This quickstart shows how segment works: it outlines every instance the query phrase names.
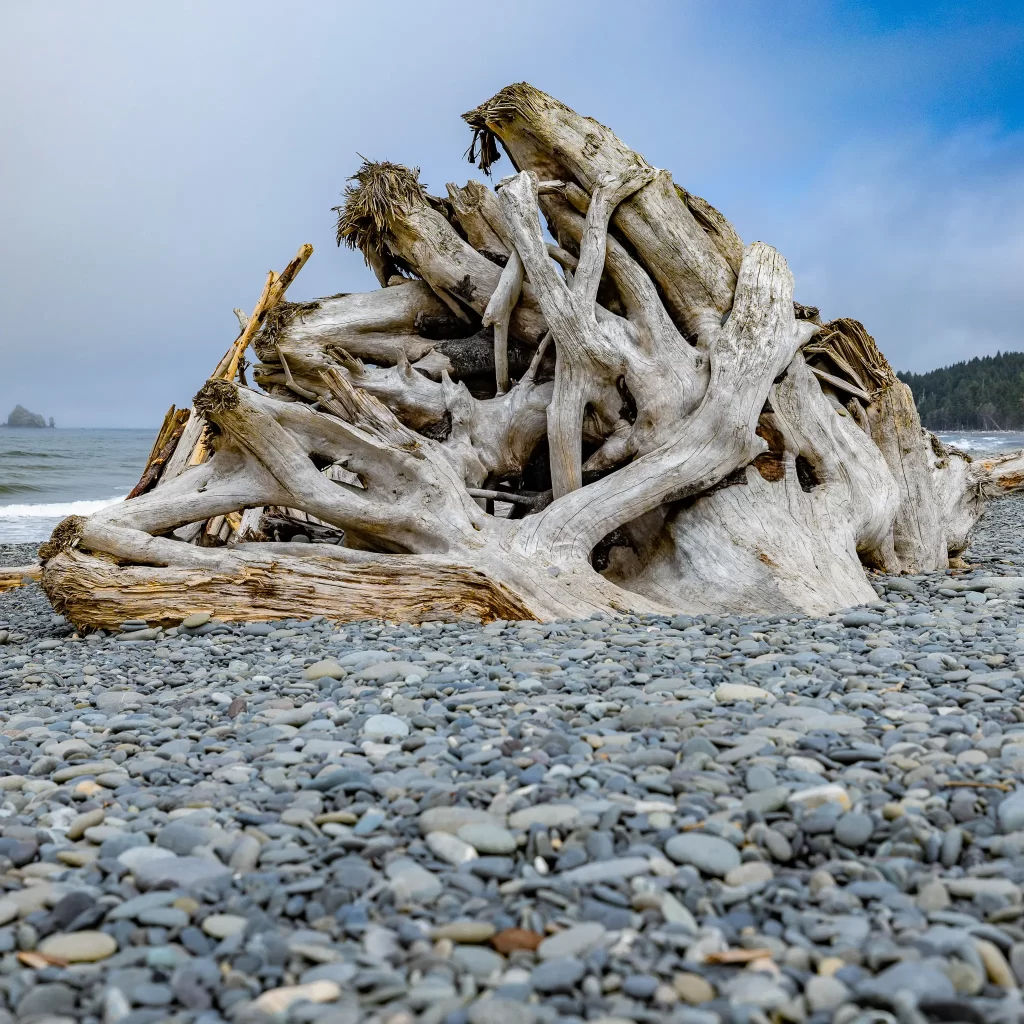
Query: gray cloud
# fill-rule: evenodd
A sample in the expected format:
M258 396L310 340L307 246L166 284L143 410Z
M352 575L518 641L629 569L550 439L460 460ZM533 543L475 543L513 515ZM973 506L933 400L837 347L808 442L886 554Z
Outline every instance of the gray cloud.
M469 137L458 115L512 80L527 79L610 125L655 163L723 209L747 239L765 238L786 253L798 276L798 294L831 312L863 318L898 366L926 367L979 351L1019 347L1021 215L1020 143L968 123L995 98L979 68L1004 68L1020 52L1020 33L946 24L885 30L812 2L786 8L758 3L706 7L659 0L629 6L598 0L585 7L522 0L513 8L458 0L421 4L397 0L385 6L299 1L286 10L265 0L139 5L109 0L101 5L7 5L0 16L0 89L8 100L0 133L0 301L0 416L17 401L70 425L154 426L170 402L185 403L234 336L233 306L251 307L268 268L282 266L305 240L317 250L292 291L296 299L375 286L358 255L335 249L330 211L360 154L419 165L433 190L477 173L461 159ZM931 125L949 95L961 96L965 112L953 130Z
M897 368L918 371L979 355L1024 348L1024 138L998 139L991 128L982 127L944 139L926 135L881 139L844 147L835 153L817 184L796 202L785 223L775 224L774 237L792 264L803 300L820 305L825 316L853 316L863 321Z

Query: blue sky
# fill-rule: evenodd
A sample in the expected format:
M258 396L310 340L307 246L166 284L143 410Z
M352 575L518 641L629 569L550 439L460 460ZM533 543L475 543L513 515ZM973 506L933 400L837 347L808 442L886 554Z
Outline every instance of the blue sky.
M332 207L362 154L418 165L432 190L480 174L461 158L470 138L459 115L510 82L525 79L608 125L655 164L723 210L747 242L763 238L785 253L797 277L797 297L827 315L861 318L897 368L922 370L979 354L1024 347L1024 6L1019 4L602 2L414 3L267 2L36 4L0 0L0 81L6 118L0 123L0 418L18 401L69 426L153 426L172 402L185 405L237 332L232 307L252 308L268 268L281 268L303 241L316 249L289 296L297 299L376 286L358 254L334 247Z

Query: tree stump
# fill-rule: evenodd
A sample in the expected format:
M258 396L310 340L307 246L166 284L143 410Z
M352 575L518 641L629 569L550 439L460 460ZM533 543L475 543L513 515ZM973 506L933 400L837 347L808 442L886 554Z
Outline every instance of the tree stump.
M794 302L794 281L783 255L761 241L746 247L724 216L631 150L608 129L525 83L509 87L464 116L475 136L469 153L487 173L504 149L516 172L492 189L474 180L437 198L403 165L366 162L352 179L338 212L338 240L361 250L382 288L303 303L275 302L242 327L258 358L251 389L226 376L217 373L193 399L207 461L176 457L171 471L124 503L60 525L44 551L43 584L55 606L81 627L111 627L130 617L171 623L200 608L234 620L323 614L335 619L549 619L644 612L826 613L875 599L865 569L917 572L942 568L962 552L982 507L984 470L922 429L912 398L861 325L849 319L822 325L816 309Z

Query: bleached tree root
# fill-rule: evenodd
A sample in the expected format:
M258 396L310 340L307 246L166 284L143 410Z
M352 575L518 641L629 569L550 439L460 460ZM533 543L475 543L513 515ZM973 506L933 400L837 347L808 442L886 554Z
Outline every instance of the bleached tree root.
M762 418L762 429L770 438L770 451L743 470L741 478L692 502L646 529L657 539L647 551L643 546L644 533L637 530L637 542L627 554L625 548L608 574L621 585L694 612L705 611L758 614L764 611L821 614L876 599L864 573L864 563L878 564L890 533L899 494L880 452L843 409L829 404L802 358L796 358L783 381L773 386L769 402L774 412Z
M336 619L548 619L672 611L823 614L874 599L864 567L896 572L944 568L966 545L986 494L1018 472L1010 466L984 471L922 430L912 399L862 326L851 319L822 324L815 309L794 302L793 279L783 256L761 241L745 248L727 219L597 124L526 84L519 83L466 114L484 170L506 149L516 170L493 191L474 181L433 198L408 167L364 162L338 209L338 240L360 249L382 287L376 292L285 304L272 289L241 329L261 360L253 374L263 393L232 382L241 352L200 391L173 457L155 444L153 462L168 466L130 500L58 529L44 552L43 584L55 604L81 626L114 626L128 617L170 623L197 609L240 620L323 614ZM301 533L314 544L266 543Z

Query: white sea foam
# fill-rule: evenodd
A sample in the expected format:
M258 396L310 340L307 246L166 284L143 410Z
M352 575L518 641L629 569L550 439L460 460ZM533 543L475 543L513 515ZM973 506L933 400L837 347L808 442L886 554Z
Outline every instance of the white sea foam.
M995 453L1017 449L1024 447L1024 432L1013 431L987 433L975 432L938 432L938 436L946 443L967 452Z
M71 515L87 516L99 510L124 499L124 495L98 500L84 500L65 502L0 505L0 543L24 543L39 542L48 539L54 526L62 519Z
M99 500L87 500L67 502L0 505L0 519L29 518L61 518L72 515L89 515L116 502L123 501L127 496L123 495Z
M994 438L987 438L965 437L952 435L946 435L944 439L950 444L957 448L966 451L989 451L1002 446L1002 440Z

